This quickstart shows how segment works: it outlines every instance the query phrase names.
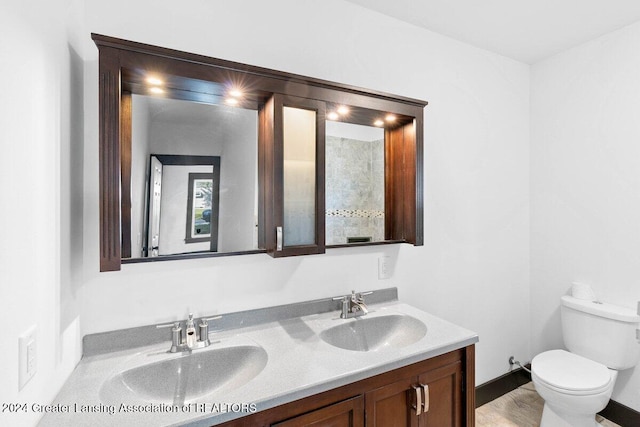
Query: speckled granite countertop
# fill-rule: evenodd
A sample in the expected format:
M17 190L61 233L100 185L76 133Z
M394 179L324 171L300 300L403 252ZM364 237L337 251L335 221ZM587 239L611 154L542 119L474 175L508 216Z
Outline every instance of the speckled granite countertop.
M266 355L266 363L260 373L237 388L219 390L192 401L166 404L132 397L130 393L117 394L103 386L115 375L140 363L150 363L183 356L179 354L168 354L169 342L83 358L52 404L53 412L45 414L40 426L170 426L174 425L203 426L214 425L328 390L473 344L478 341L477 334L403 303L393 301L369 306L370 311L366 318L398 314L411 316L426 324L427 333L415 343L401 347L384 346L374 351L352 351L335 347L320 339L320 333L329 328L351 320L340 319L337 311L271 322L244 328L209 333L213 345L192 354L237 346L261 347Z

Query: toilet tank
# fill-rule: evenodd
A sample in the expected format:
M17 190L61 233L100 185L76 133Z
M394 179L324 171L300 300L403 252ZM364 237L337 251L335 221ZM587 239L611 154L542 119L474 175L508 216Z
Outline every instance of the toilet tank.
M571 296L563 296L561 300L561 317L564 343L569 351L600 363L612 369L619 370L627 369L636 365L640 358L640 344L635 333L640 326L640 317L637 312L631 309L610 304L578 299Z

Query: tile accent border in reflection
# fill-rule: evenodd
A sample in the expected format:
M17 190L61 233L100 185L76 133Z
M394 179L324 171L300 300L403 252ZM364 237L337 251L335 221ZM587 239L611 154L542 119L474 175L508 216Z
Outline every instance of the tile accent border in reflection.
M358 218L384 218L384 211L372 210L350 209L329 209L325 211L326 216L333 217Z

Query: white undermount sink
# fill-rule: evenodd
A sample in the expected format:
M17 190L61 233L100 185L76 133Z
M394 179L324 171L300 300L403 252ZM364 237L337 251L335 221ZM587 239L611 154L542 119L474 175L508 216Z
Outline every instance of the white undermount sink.
M100 391L101 400L109 403L132 402L150 402L180 405L195 401L213 393L222 393L241 387L259 374L264 368L269 358L263 347L248 345L221 348L196 350L189 354L159 355L164 359L145 362L139 359L131 363L132 367L126 367L121 371L111 376L103 385ZM153 355L148 355L147 358L157 357L157 353Z
M324 341L333 346L352 351L376 351L388 348L398 348L407 346L416 342L426 335L427 327L423 322L409 315L397 314L391 314L375 317L361 317L342 321L343 323L320 332L320 338Z

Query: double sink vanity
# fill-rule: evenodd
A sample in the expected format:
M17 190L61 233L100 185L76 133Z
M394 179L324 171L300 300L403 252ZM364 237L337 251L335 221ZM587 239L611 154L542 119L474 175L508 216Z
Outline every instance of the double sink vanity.
M226 426L299 426L306 425L387 426L392 419L396 425L445 426L472 426L474 422L474 344L478 340L476 334L398 301L396 288L376 291L365 298L350 296L228 314L207 322L212 326L205 336L198 336L198 342L208 340L210 344L171 352L173 334L155 325L86 336L84 346L85 355L53 404L69 410L44 415L41 426L73 425ZM161 341L142 346L145 340Z

